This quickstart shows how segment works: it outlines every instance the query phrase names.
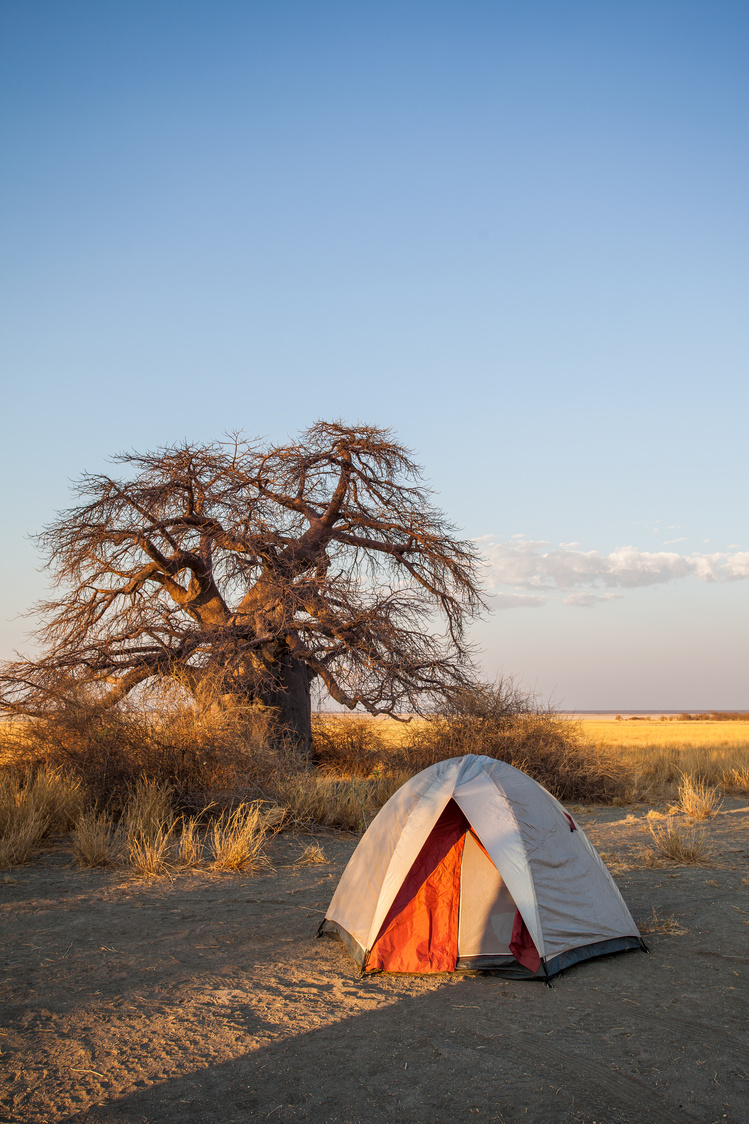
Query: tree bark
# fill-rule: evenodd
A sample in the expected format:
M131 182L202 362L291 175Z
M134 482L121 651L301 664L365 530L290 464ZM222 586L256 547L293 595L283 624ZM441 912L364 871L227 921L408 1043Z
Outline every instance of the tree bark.
M273 685L263 692L262 701L265 705L277 709L278 721L282 734L291 735L297 742L300 750L306 758L310 758L312 747L311 702L310 686L311 678L309 670L305 663L296 659L289 653L283 656Z

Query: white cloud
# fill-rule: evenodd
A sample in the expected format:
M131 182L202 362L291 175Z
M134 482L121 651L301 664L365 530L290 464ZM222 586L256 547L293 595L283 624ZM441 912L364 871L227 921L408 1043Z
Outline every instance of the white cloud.
M491 607L500 610L524 607L538 607L546 604L547 599L545 596L528 594L506 593L499 592L491 595Z
M486 562L486 579L489 586L495 589L507 586L530 591L592 589L629 589L655 586L689 577L695 577L704 582L731 582L749 578L749 551L680 554L666 551L641 551L631 546L621 547L605 556L594 550L585 551L570 543L551 548L549 542L514 539L508 542L494 542L489 535L479 540ZM572 604L584 604L578 600L566 602Z

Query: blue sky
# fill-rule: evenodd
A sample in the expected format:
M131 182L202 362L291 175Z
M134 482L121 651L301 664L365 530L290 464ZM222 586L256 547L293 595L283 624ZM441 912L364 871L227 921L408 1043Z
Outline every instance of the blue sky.
M53 2L3 0L0 95L2 176L3 555L0 606L0 654L21 645L25 623L14 618L45 590L30 535L67 503L69 481L122 448L146 448L184 438L207 441L237 427L281 441L320 417L389 425L414 450L447 513L486 549L495 612L476 629L487 674L514 673L571 709L749 707L749 533L747 523L748 249L748 7L742 2L350 2Z

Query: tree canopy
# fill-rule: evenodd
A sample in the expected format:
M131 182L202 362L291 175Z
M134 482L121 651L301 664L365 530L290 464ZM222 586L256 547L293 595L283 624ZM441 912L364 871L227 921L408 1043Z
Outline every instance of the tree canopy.
M335 702L381 715L416 709L467 683L471 668L466 626L482 609L475 546L460 538L433 501L409 452L382 428L318 422L291 444L271 445L237 435L221 443L169 445L148 453L128 452L112 459L126 470L122 477L86 473L76 485L78 505L62 513L38 538L59 593L38 606L40 658L3 665L0 705L15 712L40 713L54 707L62 695L86 688L104 705L115 704L140 685L166 678L178 681L202 705L242 700L277 707L282 721L309 739L309 683L318 676Z

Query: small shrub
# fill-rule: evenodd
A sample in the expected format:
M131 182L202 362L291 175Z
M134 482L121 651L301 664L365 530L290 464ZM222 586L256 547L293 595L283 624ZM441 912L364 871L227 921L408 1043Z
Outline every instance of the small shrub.
M711 850L704 829L685 827L673 822L661 825L650 823L650 833L654 842L657 854L665 858L678 863L700 865L708 861Z
M132 792L126 808L124 818L128 835L146 840L163 833L166 824L174 821L173 798L173 790L166 784L144 777L139 778Z
M324 772L337 775L368 777L377 766L382 764L385 748L378 722L364 715L332 715L324 717L316 717L313 723L313 754L316 765Z
M415 726L402 755L403 764L415 772L441 760L470 753L485 755L502 760L526 772L561 800L585 803L623 800L627 777L613 751L605 746L590 742L583 736L581 724L558 716L551 707L539 702L532 694L521 690L511 681L500 680L496 685L481 685L456 695L449 713L432 715Z
M689 775L684 775L678 789L679 807L684 813L693 819L698 819L702 820L714 817L722 806L723 801L718 790L700 779Z
M117 827L108 813L90 810L81 814L72 834L72 844L74 856L80 865L90 868L112 866L121 858L125 844L122 830Z
M269 864L264 852L267 832L260 803L248 803L241 804L231 812L224 812L211 826L209 833L214 857L213 862L214 869L228 871L253 871Z

